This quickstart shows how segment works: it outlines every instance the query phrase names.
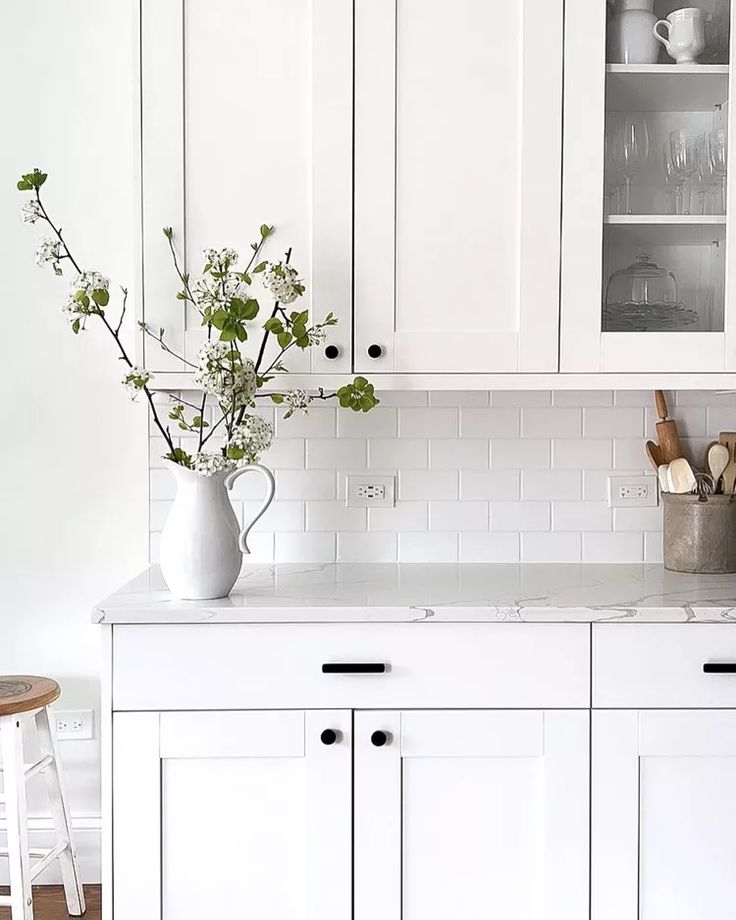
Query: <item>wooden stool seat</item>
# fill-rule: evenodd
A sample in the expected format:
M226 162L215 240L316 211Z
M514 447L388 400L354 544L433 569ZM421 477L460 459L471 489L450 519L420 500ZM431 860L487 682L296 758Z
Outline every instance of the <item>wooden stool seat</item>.
M13 715L41 708L54 702L59 698L61 691L59 684L54 680L44 677L20 675L0 676L0 716Z

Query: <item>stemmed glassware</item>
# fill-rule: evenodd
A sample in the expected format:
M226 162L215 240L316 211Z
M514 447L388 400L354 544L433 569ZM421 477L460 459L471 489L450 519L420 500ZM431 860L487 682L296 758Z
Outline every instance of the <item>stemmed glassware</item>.
M671 196L671 203L669 213L676 215L682 214L683 202L683 179L673 166L669 142L667 140L663 145L663 162L665 182Z
M691 193L693 176L700 170L702 141L700 137L684 129L678 129L670 132L669 138L671 159L673 168L683 179L683 206L682 213L687 215L691 214Z
M727 136L725 129L721 128L710 133L708 146L709 152L710 165L713 175L720 179L720 203L721 213L726 214L727 178L727 161L728 157Z
M621 213L631 214L631 179L636 170L642 166L649 156L649 133L646 121L640 118L626 117L616 129L611 138L611 161L614 167L623 177Z

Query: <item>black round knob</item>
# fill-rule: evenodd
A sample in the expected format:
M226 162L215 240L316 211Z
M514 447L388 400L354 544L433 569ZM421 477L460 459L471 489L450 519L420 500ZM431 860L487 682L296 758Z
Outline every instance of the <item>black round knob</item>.
M341 737L340 733L333 729L324 729L320 736L322 743L329 746L339 742Z
M391 737L389 733L380 730L374 731L371 736L371 743L377 747L381 747L390 743Z
M326 358L332 360L336 359L340 353L339 349L336 345L332 344L325 347L324 353Z
M383 353L383 347L377 344L372 344L368 346L367 352L368 356L374 359L380 358Z

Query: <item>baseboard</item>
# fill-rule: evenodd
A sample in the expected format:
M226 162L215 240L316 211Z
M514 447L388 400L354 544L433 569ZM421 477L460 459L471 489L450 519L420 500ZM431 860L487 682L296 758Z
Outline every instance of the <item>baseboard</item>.
M72 815L72 825L82 878L84 884L100 884L100 850L102 819L99 814ZM28 818L29 840L30 847L53 847L53 823L50 816L37 816ZM38 884L61 884L61 877L57 862L39 876ZM0 859L0 885L9 885L7 859ZM3 817L0 821L0 833L5 837L6 823Z

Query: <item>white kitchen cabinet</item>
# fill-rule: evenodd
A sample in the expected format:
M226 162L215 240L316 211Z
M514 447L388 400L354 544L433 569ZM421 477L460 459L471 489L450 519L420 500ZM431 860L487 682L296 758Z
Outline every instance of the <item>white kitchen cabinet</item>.
M736 821L736 793L733 781L736 764L736 712L699 710L623 710L594 712L592 731L592 920L691 920L697 916L723 920L732 916L736 890L736 876L733 870L733 828Z
M676 66L662 49L658 64L619 63L605 41L612 24L606 0L567 0L565 18L565 58L560 369L561 373L724 372L736 369L736 235L731 228L736 202L730 182L725 202L721 200L720 174L714 173L707 144L721 130L730 172L736 133L726 114L733 81L729 61L729 44L733 30L730 0L704 0L698 5L714 17L706 30L707 45L700 64ZM638 263L651 275L653 263L675 279L668 291L643 296L641 280L629 297L608 284L613 275ZM671 138L674 131L683 132L693 146L686 159L673 161ZM661 18L682 5L673 0L655 0L654 13ZM628 205L621 195L628 175L632 191ZM621 143L625 134L637 141L627 147Z
M115 714L113 757L115 807L114 846L114 920L201 920L206 917L250 916L263 920L345 920L350 916L352 892L351 863L352 831L352 729L350 712L328 710L316 712L294 711L119 713ZM325 729L335 733L335 740L322 740Z
M355 920L436 920L453 916L466 918L503 917L507 920L588 920L588 713L583 711L492 711L425 710L360 712L355 714Z
M195 276L202 271L204 248L231 246L247 257L263 223L275 225L277 232L268 242L267 258L278 261L287 247L293 247L292 261L305 279L314 316L319 318L331 311L340 319L330 341L341 349L337 359L327 360L322 349L313 349L311 370L345 372L351 369L352 128L353 4L342 0L143 0L139 9L142 248L139 317L155 327L165 326L170 347L191 359L203 339L198 315L188 311L175 296L179 286L161 228L173 226L183 268ZM181 362L160 351L157 343L144 340L142 358L151 370L184 371ZM309 371L309 355L290 362L291 370Z
M442 0L357 0L355 7L355 370L377 372L556 372L557 366L563 0L508 2L457 0L450 7Z

